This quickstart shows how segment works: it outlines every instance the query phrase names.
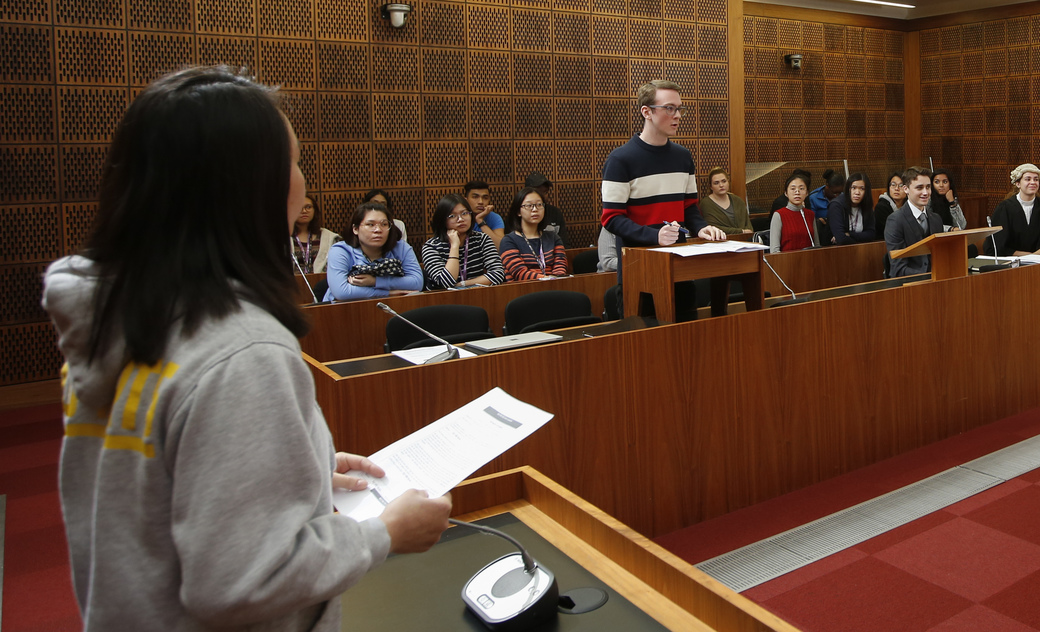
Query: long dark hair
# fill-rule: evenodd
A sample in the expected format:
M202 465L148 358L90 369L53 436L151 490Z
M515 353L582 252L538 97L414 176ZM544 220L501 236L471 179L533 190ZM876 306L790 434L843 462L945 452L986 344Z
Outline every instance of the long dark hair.
M842 204L842 208L846 221L846 226L849 226L852 214L851 189L853 183L862 181L865 188L864 197L859 206L864 217L873 209L873 204L871 184L869 178L866 173L858 172L851 174L846 180L844 191L844 198Z
M361 248L359 236L354 233L354 229L359 228L365 217L371 211L376 211L384 214L389 224L387 240L382 247L381 255L384 255L395 247L401 237L401 232L394 222L391 211L383 203L373 202L365 202L356 207L352 217L346 240L352 247Z
M533 193L538 196L544 207L545 201L540 192L536 189L532 187L525 187L518 192L514 197L512 201L506 218L504 219L506 233L522 229L521 206L526 196ZM548 222L547 214L543 207L542 218L537 227L540 234L543 231Z
M153 365L161 358L176 320L183 319L183 332L190 336L207 318L219 319L241 308L233 281L242 283L250 300L265 309L298 337L307 331L307 323L294 301L295 287L292 270L284 264L291 257L287 206L292 158L287 121L278 108L275 91L222 67L185 69L157 79L135 99L117 127L103 169L96 222L84 253L98 265L102 282L95 297L90 345L92 359L114 334L124 338L130 360Z
M956 199L956 189L954 179L948 170L941 168L934 171L931 175L929 180L932 193L931 194L928 205L930 210L938 214L942 218L944 225L955 225L950 210L950 203L946 196L937 194L933 183L937 176L942 175L946 175L950 183L950 189Z
M447 242L447 216L452 213L453 209L460 204L471 213L470 220L470 230L472 231L474 225L471 207L466 199L460 195L456 194L447 194L440 199L435 207L430 223L431 228L435 236ZM464 238L465 236L459 235Z

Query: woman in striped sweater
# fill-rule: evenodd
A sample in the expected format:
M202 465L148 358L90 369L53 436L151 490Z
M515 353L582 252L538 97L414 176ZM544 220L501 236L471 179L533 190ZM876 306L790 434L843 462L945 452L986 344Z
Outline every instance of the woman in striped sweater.
M499 249L507 280L525 280L544 279L567 275L567 261L562 242L556 231L543 231L547 223L544 201L539 192L533 188L528 187L519 191L514 197L505 221L507 233L500 243Z
M430 224L435 236L429 239L422 247L422 261L426 279L426 286L429 290L497 285L505 282L505 273L493 241L484 232L472 231L473 221L471 209L465 198L456 194L448 194L441 198L435 208Z

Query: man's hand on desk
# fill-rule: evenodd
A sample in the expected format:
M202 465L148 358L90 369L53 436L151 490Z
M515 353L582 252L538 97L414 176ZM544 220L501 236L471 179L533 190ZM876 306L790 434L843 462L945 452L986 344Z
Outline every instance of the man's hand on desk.
M726 234L720 229L709 224L700 230L697 235L699 238L711 241L722 241L726 240Z
M659 230L658 239L658 244L661 246L669 246L675 244L678 239L679 231L678 225L671 223L667 223Z

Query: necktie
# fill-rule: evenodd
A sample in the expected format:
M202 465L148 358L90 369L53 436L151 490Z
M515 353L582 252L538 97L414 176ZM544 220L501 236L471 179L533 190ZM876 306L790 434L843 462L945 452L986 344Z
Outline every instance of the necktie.
M919 218L919 222L923 231L926 236L928 235L928 225L925 213L922 213Z

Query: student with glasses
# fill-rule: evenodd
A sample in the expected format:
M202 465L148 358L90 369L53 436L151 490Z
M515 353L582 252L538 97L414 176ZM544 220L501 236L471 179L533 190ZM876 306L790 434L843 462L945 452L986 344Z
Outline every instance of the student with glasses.
M544 199L534 187L526 187L518 192L512 202L505 221L507 232L500 243L500 253L507 279L513 281L544 279L568 275L567 262L563 244L557 232L544 230L548 221Z
M467 200L458 194L448 194L441 198L435 208L430 225L434 235L422 247L422 257L426 280L426 288L430 290L487 286L502 284L505 280L505 273L495 245L489 236L483 232L473 230L473 214Z
M875 223L875 234L883 239L886 222L889 216L904 205L906 201L906 193L903 188L902 171L890 173L888 180L888 187L886 192L880 195L874 209Z
M351 231L346 241L335 244L330 252L327 276L329 288L323 300L347 301L401 295L421 290L423 286L423 275L413 249L406 241L402 240L400 231L394 223L389 210L382 204L375 202L366 202L356 208L351 221Z
M805 176L792 172L785 184L785 192L788 202L786 206L780 209L773 215L770 225L770 253L804 249L819 245L819 235L813 211L805 206L805 201L809 193Z

